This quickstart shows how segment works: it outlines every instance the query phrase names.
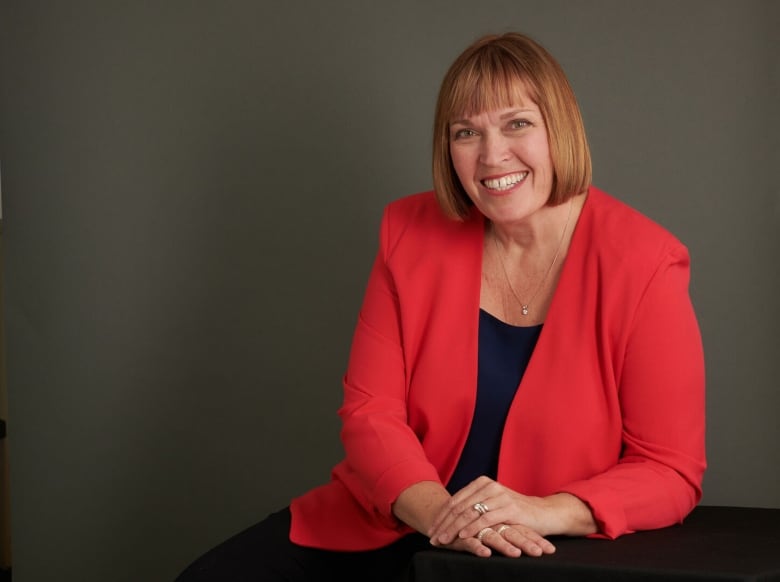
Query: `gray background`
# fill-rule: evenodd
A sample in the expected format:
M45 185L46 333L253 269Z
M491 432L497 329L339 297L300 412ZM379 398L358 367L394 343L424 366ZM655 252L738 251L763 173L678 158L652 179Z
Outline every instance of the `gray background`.
M535 35L561 60L578 94L594 152L595 183L667 226L689 246L693 261L692 293L701 324L707 357L709 462L704 503L780 507L780 459L778 453L780 190L777 185L780 1L676 2L469 0L370 2L229 2L1 2L0 7L0 159L2 163L8 396L15 581L166 581L198 554L324 479L341 454L336 411L354 322L373 255L381 207L393 198L429 188L430 131L435 94L446 67L467 44L482 33L515 29Z

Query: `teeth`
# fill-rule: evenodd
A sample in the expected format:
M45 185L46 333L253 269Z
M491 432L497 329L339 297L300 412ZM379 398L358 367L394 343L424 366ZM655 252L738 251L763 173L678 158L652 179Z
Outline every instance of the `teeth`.
M496 190L505 190L524 180L528 173L527 171L525 172L513 174L496 179L483 180L483 184L488 188Z

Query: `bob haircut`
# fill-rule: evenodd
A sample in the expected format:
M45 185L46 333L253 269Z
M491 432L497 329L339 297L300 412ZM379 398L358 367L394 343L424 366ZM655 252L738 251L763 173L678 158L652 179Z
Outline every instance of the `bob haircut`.
M517 33L481 37L454 61L444 78L439 93L435 112L433 150L433 181L437 199L444 213L451 218L463 220L469 215L472 203L455 173L450 152L450 124L452 120L488 111L512 106L519 92L524 89L539 108L546 126L554 174L551 192L547 204L553 206L560 204L589 187L592 179L591 159L582 118L574 93L560 65L543 47L527 36Z

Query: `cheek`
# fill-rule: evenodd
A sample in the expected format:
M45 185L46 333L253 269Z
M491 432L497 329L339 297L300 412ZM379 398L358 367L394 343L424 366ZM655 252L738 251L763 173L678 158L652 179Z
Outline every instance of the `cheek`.
M547 171L552 172L553 163L548 141L546 138L544 139L540 139L536 147L537 156L540 165Z
M451 149L450 156L454 170L461 182L466 182L473 173L474 164L470 156L462 150L455 150Z

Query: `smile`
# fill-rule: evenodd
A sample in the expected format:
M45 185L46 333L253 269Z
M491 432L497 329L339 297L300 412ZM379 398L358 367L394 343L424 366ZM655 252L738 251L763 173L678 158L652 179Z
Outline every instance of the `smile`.
M495 179L485 179L480 182L488 189L501 191L509 189L524 180L528 175L528 171L515 173Z

